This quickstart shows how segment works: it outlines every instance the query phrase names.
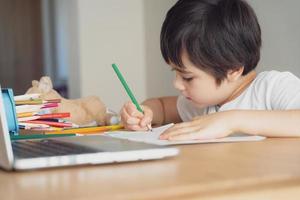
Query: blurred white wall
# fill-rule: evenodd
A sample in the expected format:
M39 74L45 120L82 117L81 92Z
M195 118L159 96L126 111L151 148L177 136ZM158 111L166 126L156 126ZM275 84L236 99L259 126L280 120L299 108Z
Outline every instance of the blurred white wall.
M258 68L259 71L271 70L274 69L281 71L290 71L300 77L300 14L299 10L300 6L300 0L288 0L284 1L280 0L247 0L252 5L258 16L262 30L262 37L263 41L262 54L261 61Z
M145 36L143 6L143 1L137 0L112 0L108 1L102 0L78 0L79 16L79 35L81 78L81 92L82 96L93 95L98 95L106 103L108 107L118 110L123 103L129 99L111 66L112 63L116 63L136 96L138 100L144 99L146 95L145 52Z
M173 86L173 82L174 72L171 72L170 68L165 62L162 57L160 49L160 35L161 27L165 17L167 10L178 0L144 0L144 11L145 21L144 25L146 37L146 47L145 45L146 53L146 90L146 96L149 97L163 96L172 95L176 95L177 93Z
M77 51L70 49L73 53L73 63L69 69L70 77L72 80L69 86L72 92L70 97L75 97L91 95L96 95L100 97L108 107L118 111L124 102L129 100L119 81L111 68L111 63L116 63L119 67L138 100L141 101L149 97L164 95L173 95L178 93L172 88L172 83L173 75L162 59L159 47L159 35L162 22L167 11L177 0L74 0L69 2L78 10L73 13L75 26L73 26L72 33L78 37L78 40L73 36L73 48L78 47ZM283 71L288 70L300 76L300 13L297 11L300 6L300 1L296 0L249 0L250 4L253 5L261 24L263 36L263 42L262 57L259 68L260 71L275 69ZM78 77L72 79L74 73Z
M78 36L80 76L80 91L81 96L96 95L100 97L108 107L118 112L123 103L130 100L117 77L111 67L111 63L116 63L124 76L139 102L156 94L162 95L172 87L171 79L172 75L160 55L159 42L159 34L161 25L166 11L171 7L173 0L142 0L112 0L108 1L104 0L78 0Z

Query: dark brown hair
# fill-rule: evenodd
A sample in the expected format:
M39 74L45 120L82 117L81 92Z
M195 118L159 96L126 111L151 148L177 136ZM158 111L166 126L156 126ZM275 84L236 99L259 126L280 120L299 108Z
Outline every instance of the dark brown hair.
M172 63L178 67L183 68L185 67L182 62L182 54L184 50L189 57L190 61L196 66L214 76L219 85L227 76L227 71L237 69L242 66L244 67L243 76L252 70L256 68L260 58L261 38L261 30L255 13L249 4L242 0L179 0L168 12L162 27L161 34L161 50L163 57L168 64Z

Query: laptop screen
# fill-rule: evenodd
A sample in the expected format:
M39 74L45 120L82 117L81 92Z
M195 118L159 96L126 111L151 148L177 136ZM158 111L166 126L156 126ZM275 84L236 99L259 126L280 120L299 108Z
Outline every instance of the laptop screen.
M0 132L0 166L5 169L9 170L12 169L13 163L13 156L11 142L9 134L6 116L4 104L3 99L2 90L0 85L0 88Z

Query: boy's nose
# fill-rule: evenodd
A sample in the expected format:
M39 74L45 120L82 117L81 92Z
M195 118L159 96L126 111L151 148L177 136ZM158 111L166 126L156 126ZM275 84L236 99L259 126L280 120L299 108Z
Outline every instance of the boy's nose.
M175 88L176 89L180 91L183 91L185 88L182 82L182 81L178 75L176 75L175 80L174 78L173 84Z

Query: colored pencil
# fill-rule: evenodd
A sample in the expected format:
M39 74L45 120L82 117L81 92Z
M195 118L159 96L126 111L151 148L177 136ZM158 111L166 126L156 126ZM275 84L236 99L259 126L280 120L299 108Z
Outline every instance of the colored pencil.
M37 99L41 97L41 94L24 94L26 95L22 95L14 96L14 100L17 101L21 101L32 100Z
M18 118L19 123L20 122L24 122L28 121L35 120L39 119L39 116L28 116L30 117L26 117Z
M44 124L56 127L72 127L72 123L57 122L42 120L34 120L30 121L26 121L26 123L39 124Z
M132 92L124 78L118 68L116 64L112 64L112 66L119 79L127 93L131 100L135 105L137 109L138 110L142 113L144 113L144 112L140 106ZM152 131L151 123L147 125L148 130Z
M24 113L18 113L17 116L19 118L26 117L30 117L35 115L39 113L37 112L26 112Z
M36 128L50 128L50 126L45 124L35 124L23 122L19 122L18 125L19 123L19 127L21 127L25 129Z
M41 114L41 115L36 112L28 112L26 113L21 113L17 114L17 117L20 118L24 118L33 117L35 119L51 119L56 118L54 119L61 118L66 118L70 117L70 113L57 113ZM19 121L28 121L31 119L19 119ZM31 120L33 120L32 118Z
M15 101L15 104L18 105L38 105L43 104L43 100L41 99L38 99L34 100L29 100L19 101Z
M37 119L45 119L60 118L66 118L70 117L70 113L53 113L51 114L37 115L39 118Z
M42 105L18 105L20 106L16 106L16 110L17 114L21 113L32 112L36 112L40 111L40 109L44 106Z
M60 106L58 104L58 103L47 103L43 105L42 108L52 108Z
M76 136L76 134L59 134L61 135L55 134L25 134L23 135L11 135L11 140L18 140L35 139L43 139L48 138L61 137Z
M61 103L61 99L50 99L48 100L44 100L44 103Z
M58 99L44 100L40 99L35 99L31 100L23 100L15 101L15 104L18 105L36 105L50 103L60 103L61 101L62 100Z
M50 134L61 134L70 133L85 134L101 132L112 131L124 128L122 125L113 125L111 126L101 126L97 127L79 128L75 128L65 129L61 131L52 131L48 133Z

